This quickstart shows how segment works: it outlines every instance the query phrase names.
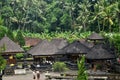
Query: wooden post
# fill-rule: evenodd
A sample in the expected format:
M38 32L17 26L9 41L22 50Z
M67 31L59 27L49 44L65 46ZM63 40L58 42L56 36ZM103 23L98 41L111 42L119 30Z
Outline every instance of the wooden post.
M93 69L94 72L96 72L97 68L97 66L98 65L94 64Z

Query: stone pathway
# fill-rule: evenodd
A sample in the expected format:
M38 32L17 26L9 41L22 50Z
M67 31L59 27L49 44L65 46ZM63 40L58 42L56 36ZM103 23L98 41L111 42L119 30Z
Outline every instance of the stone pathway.
M19 75L13 75L3 76L3 80L33 80L33 76L32 71L28 71L27 74ZM43 73L41 73L41 75L40 80L45 80L45 72ZM51 75L59 75L61 74L57 73L50 72Z

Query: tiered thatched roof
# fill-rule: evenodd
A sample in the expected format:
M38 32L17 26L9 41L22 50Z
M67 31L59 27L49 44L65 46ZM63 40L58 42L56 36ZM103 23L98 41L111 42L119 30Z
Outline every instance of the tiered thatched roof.
M6 36L4 37L0 40L0 47L4 47L3 46L5 47L5 51L2 52L4 53L10 53L11 54L24 52L24 50L17 44L10 39Z
M81 39L80 42L84 45L90 48L91 48L95 45L94 44L93 42L89 42L84 39Z
M104 38L100 35L99 34L94 32L95 33L93 33L86 39L93 40L103 40Z
M86 55L87 60L88 59L101 60L114 59L115 58L115 54L110 53L108 50L104 49L102 44L97 44L99 45L95 45L91 50L92 51L89 51Z

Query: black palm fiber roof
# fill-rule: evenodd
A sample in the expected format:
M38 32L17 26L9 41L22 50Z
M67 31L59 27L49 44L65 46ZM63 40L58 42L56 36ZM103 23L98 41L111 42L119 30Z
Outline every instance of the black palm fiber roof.
M81 43L86 46L90 48L91 48L95 45L94 44L93 42L89 42L84 39L83 39L79 41L81 42Z
M114 59L115 58L115 54L110 53L107 49L104 49L102 44L97 44L99 45L95 45L91 50L92 51L90 51L86 54L86 58L89 59Z
M83 54L87 53L90 49L86 46L84 45L79 41L75 41L66 46L61 50L61 53L68 54Z
M90 36L89 35L87 39L92 40L103 40L104 38L102 36L95 32L93 32Z

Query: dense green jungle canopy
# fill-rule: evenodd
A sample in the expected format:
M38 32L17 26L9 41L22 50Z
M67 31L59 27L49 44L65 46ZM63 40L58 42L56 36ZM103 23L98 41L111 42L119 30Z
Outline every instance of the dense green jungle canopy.
M10 29L13 30L19 29L25 31L35 32L39 33L47 31L47 32L58 31L75 31L73 30L82 31L96 31L98 32L103 31L112 32L116 32L120 31L120 0L0 0L0 14L2 18L3 20L4 18L3 24ZM2 22L1 20L0 23Z
M16 36L17 37L19 30L24 31L21 33L25 36L34 37L38 37L44 39L50 39L55 37L59 38L61 37L66 39L70 41L72 41L76 39L85 38L93 31L97 32L101 32L102 35L107 36L105 37L110 39L108 39L112 44L113 42L119 53L120 51L120 34L119 36L120 28L120 0L0 0L0 38L2 38L5 34L3 33L6 33L11 39L15 41ZM13 30L13 34L12 32Z

